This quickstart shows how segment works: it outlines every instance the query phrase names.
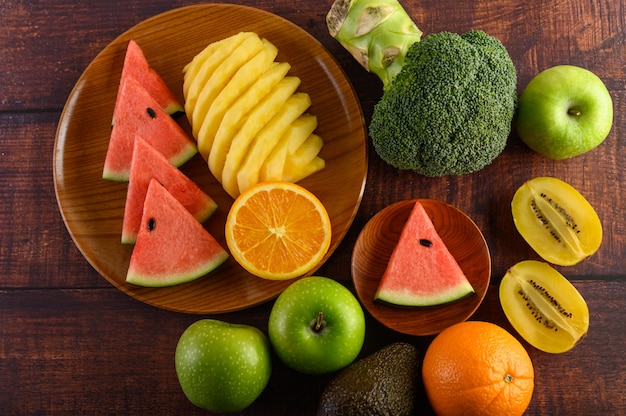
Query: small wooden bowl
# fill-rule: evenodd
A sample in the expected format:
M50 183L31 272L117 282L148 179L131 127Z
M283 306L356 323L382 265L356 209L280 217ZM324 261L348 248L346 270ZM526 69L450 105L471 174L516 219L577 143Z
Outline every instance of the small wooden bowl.
M467 319L473 314L483 300L489 285L491 273L491 261L489 251L483 235L476 225L465 213L450 205L440 201L425 199L419 199L432 221L438 233L474 288L475 293L456 302L432 307L402 307L385 304L374 300L375 294L390 257L416 200L409 200L398 202L383 209L368 222L361 232L354 247L352 258L352 276L358 297L367 310L381 323L391 329L406 334L419 336L437 334L449 326Z
M341 67L323 45L305 30L281 17L256 8L227 4L198 4L171 10L141 22L121 34L102 50L85 70L69 96L59 122L54 151L54 185L61 214L76 245L96 271L116 287L134 298L157 307L184 313L211 314L232 312L260 304L278 296L292 281L277 281L258 278L245 271L232 257L209 275L185 284L162 288L147 288L128 284L125 280L133 247L120 242L127 184L102 180L102 169L110 137L111 121L127 44L130 39L135 39L146 55L149 62L182 102L183 67L210 43L242 31L253 31L272 42L279 49L278 62L290 62L292 75L301 77L300 90L311 95L312 105L309 112L317 116L319 124L316 130L325 142L320 156L328 162L323 170L299 182L317 196L326 207L332 223L332 240L328 252L318 267L332 255L351 226L361 201L367 174L367 137L358 96ZM183 165L180 169L217 202L219 210L203 225L225 248L224 225L233 200L211 173L205 161L198 155ZM191 129L184 117L178 120L190 135Z

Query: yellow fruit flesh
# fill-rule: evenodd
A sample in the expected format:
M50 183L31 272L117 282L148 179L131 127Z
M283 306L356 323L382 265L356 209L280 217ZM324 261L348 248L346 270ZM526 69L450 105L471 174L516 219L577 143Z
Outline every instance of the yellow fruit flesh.
M223 89L239 68L254 56L263 50L263 43L258 36L253 36L246 39L218 66L202 88L198 96L195 107L193 109L193 117L192 133L197 139L199 129L203 123L211 105L217 96Z
M298 77L286 75L291 67L287 62L274 62L279 50L272 43L252 32L241 32L235 35L210 44L193 58L184 68L183 91L185 98L185 108L198 149L213 174L231 196L236 197L239 193L258 182L288 178L295 182L323 168L326 164L318 155L310 153L316 146L303 146L308 150L306 156L295 153L317 127L317 118L303 113L311 104L309 94L296 92L300 82ZM285 84L290 84L297 79L291 94L287 94Z
M288 154L292 154L313 132L317 126L317 119L314 115L308 114L304 114L292 123L263 163L259 174L262 181L282 180L285 163Z
M570 350L584 337L588 330L589 322L589 312L586 302L577 290L563 275L546 263L532 260L521 262L510 268L502 279L499 290L500 301L504 312L513 327L525 340L535 347L543 351L553 353L560 353Z
M512 201L512 213L516 228L532 248L545 260L558 265L571 265L576 264L594 254L598 249L602 240L602 225L596 212L587 200L572 186L558 179L549 177L540 177L531 180L522 185L515 194Z
M319 135L311 134L301 145L298 149L286 158L282 179L293 182L297 182L307 176L325 167L325 162L318 155L323 146L323 141Z
M279 111L267 125L257 134L252 143L248 148L246 156L237 173L237 182L240 192L259 182L259 173L264 161L290 125L312 104L308 94L300 92L296 92L288 99Z
M205 160L207 160L217 131L222 121L224 115L233 104L264 72L270 68L278 52L275 46L264 40L264 46L262 50L241 67L223 89L219 93L211 105L207 113L197 134L198 149Z
M303 179L321 170L325 167L325 160L318 156L317 156L309 162L303 165L293 166L286 166L286 167L283 173L283 179L281 180L292 182L298 182Z
M198 79L198 73L200 72L204 62L208 60L224 43L232 41L228 38L217 41L210 44L193 58L183 69L183 93L186 98L192 85L192 81ZM220 61L216 61L215 65Z
M280 110L284 104L294 93L300 84L300 78L290 76L284 78L250 113L239 130L233 138L229 149L227 153L221 176L222 186L232 197L236 197L240 194L237 180L237 173L244 157L253 139L256 135Z
M217 67L242 43L244 39L256 35L252 33L244 32L219 41L215 44L209 45L200 59L192 61L185 74L183 91L185 100L185 112L192 126L198 123L193 120L193 115L198 97L204 86L213 74Z
M217 130L208 159L208 164L211 171L218 181L222 182L222 172L226 160L226 156L230 148L233 138L248 116L251 110L278 85L285 76L290 68L290 65L286 63L278 63L271 68L258 79L233 105L225 114Z

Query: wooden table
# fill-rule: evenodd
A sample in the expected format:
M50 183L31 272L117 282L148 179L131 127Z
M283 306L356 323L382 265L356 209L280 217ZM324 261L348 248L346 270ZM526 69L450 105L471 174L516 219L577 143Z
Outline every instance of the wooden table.
M74 244L60 216L53 186L52 159L57 124L70 90L92 59L119 34L146 18L193 2L178 1L38 2L15 0L0 3L0 270L0 413L8 415L59 414L206 414L187 402L178 384L173 363L176 341L186 327L203 316L177 313L145 305L116 289L92 269ZM496 285L508 267L520 260L537 257L514 229L510 213L510 199L520 183L535 176L554 175L577 187L596 208L604 225L604 241L598 253L580 265L559 269L570 278L590 305L590 333L578 347L563 355L552 355L527 347L536 368L536 388L527 415L585 415L626 414L625 306L626 290L626 247L624 222L626 199L626 154L624 150L626 95L624 88L626 61L626 1L575 0L571 1L513 0L476 1L426 0L403 3L425 33L447 30L461 32L478 27L499 38L507 47L518 70L520 91L536 73L549 66L566 63L587 67L604 80L614 98L615 124L606 142L593 152L570 160L556 162L532 153L513 133L505 151L492 165L472 175L432 179L391 168L370 151L368 178L361 206L343 243L319 273L333 277L351 288L350 267L351 251L360 230L373 215L391 203L408 198L425 197L443 200L467 212L483 231L492 255L492 284L481 307L471 319L489 320L512 330L500 309ZM324 19L332 0L244 0L231 2L251 5L286 18L315 36L334 56L348 74L361 101L366 121L382 91L375 77L365 72L327 32ZM314 414L320 393L330 376L303 376L276 362L273 376L265 392L244 414ZM424 350L432 337L412 337L394 333L369 317L363 356L395 340L407 340ZM265 330L272 301L246 310L214 316L219 319L251 324ZM186 34L178 34L182 44Z

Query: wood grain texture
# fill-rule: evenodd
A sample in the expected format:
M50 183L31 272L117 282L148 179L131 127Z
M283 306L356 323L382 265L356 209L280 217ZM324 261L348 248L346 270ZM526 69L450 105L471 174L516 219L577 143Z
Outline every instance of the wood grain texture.
M125 282L132 246L120 244L127 184L102 180L102 167L109 140L111 119L127 42L133 38L142 49L148 61L177 95L182 93L183 67L210 43L243 31L254 32L273 43L278 50L277 62L288 62L291 68L289 74L302 79L298 90L310 94L312 105L307 111L316 116L318 121L316 132L325 141L320 156L327 162L324 170L299 182L320 199L328 212L332 227L331 243L324 260L331 256L350 227L359 206L367 172L367 150L366 134L359 102L349 82L336 62L322 46L306 32L284 19L254 8L232 5L200 5L180 8L156 16L129 29L101 51L80 78L68 99L59 123L54 154L54 182L61 212L75 243L93 267L120 290L153 305L181 312L196 313L224 313L256 305L275 297L292 282L260 279L245 271L232 257L206 277L187 284L158 289L139 287ZM218 211L203 225L226 248L224 228L228 212L233 200L211 174L204 160L198 155L180 169L218 203ZM186 33L188 42L182 48L175 36L182 31ZM184 119L181 123L191 137L189 126ZM342 181L335 180L341 174Z
M173 371L173 349L182 330L201 316L170 312L144 304L116 289L88 264L68 234L56 204L52 166L55 131L67 98L87 66L111 41L136 24L159 13L196 2L177 0L84 2L8 0L0 4L0 242L0 414L14 415L117 414L207 414L193 407L182 395ZM351 253L361 229L378 211L395 202L415 198L430 198L447 202L467 213L483 232L492 258L492 283L482 304L471 319L489 320L511 330L498 304L496 284L508 267L518 261L537 257L517 233L510 214L510 201L519 184L538 175L553 175L572 183L596 208L604 225L604 241L598 253L580 265L558 269L571 280L588 302L591 316L590 333L578 347L562 355L545 354L528 347L536 370L536 388L527 415L591 415L626 414L624 347L626 343L626 328L622 314L626 304L626 229L624 225L626 185L625 119L618 116L625 110L626 0L588 0L401 1L425 33L447 30L461 32L477 27L503 40L518 70L518 91L540 70L566 62L591 69L604 80L614 100L616 115L612 132L599 149L575 159L555 162L532 153L513 132L504 153L483 171L470 175L432 179L389 167L371 150L368 155L368 179L355 221L331 258L318 272L335 278L351 288ZM254 6L287 19L310 33L336 58L348 76L361 103L366 123L382 91L379 81L362 69L326 31L324 17L333 0L234 0L230 3ZM311 415L328 377L299 376L277 362L269 388L244 415ZM424 350L432 338L403 335L388 329L369 315L363 356L395 340L407 340ZM249 309L221 315L220 319L251 324L265 330L271 301ZM176 40L184 47L185 33L176 33ZM422 414L432 414L424 401Z
M0 408L4 414L19 415L43 414L48 415L69 414L76 410L89 415L132 414L208 414L192 406L182 394L175 376L173 356L178 337L198 316L160 310L136 301L115 289L0 291L0 387L11 394L0 395ZM545 354L526 345L536 370L536 390L526 415L593 415L622 414L626 404L622 393L626 380L626 365L623 360L623 334L626 329L620 308L626 295L626 285L618 281L575 281L576 288L586 297L591 313L591 329L586 339L572 351L561 355ZM260 398L243 415L314 415L321 392L331 376L308 376L297 373L276 361L270 383ZM432 337L411 337L389 330L367 315L366 341L361 357L395 341L411 342L424 352ZM487 293L485 300L472 319L488 320L511 330L497 302L497 290L493 285ZM226 315L224 319L231 322L246 322L266 331L271 303ZM433 414L423 397L420 403L421 414Z
M397 202L383 209L367 223L361 232L354 246L352 258L352 277L356 292L362 304L375 318L386 326L399 332L412 335L428 335L437 334L450 325L466 320L476 311L484 297L490 282L491 264L489 251L483 236L473 221L458 209L436 200L421 199ZM423 308L404 308L377 302L374 298L389 260L416 201L421 203L447 248L460 266L476 293L449 304Z

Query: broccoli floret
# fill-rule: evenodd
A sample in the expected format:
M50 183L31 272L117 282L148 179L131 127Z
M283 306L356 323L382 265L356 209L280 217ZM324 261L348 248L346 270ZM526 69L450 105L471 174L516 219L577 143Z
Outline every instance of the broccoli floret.
M403 67L393 80L385 88L381 100L375 105L369 131L375 149L381 158L396 168L412 170L427 176L439 176L470 173L481 169L492 162L503 151L511 129L511 123L517 103L516 86L517 82L516 71L507 51L499 40L479 30L474 30L461 35L445 32L431 34L411 45L406 55Z

